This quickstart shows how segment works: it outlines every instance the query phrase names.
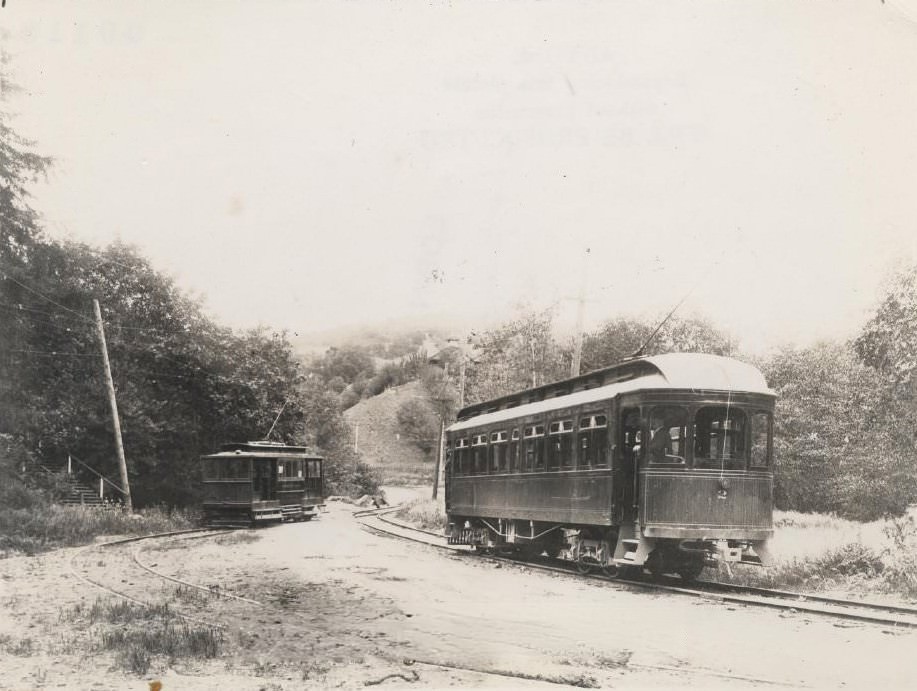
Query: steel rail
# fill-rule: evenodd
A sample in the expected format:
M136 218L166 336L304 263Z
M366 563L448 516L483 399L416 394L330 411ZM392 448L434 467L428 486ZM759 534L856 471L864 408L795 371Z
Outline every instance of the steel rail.
M703 580L694 582L706 588L716 589L728 592L740 593L808 602L818 602L831 605L842 606L864 606L874 610L911 615L917 617L917 608L905 606L873 602L840 599L826 596L773 589Z
M188 529L184 530L129 537L98 544L90 545L77 549L68 559L68 567L72 575L78 580L90 586L117 597L127 600L143 607L152 608L152 604L136 598L123 592L118 591L79 573L76 567L76 558L84 553L96 548L111 548L150 539L188 535L187 540L224 534L228 531L215 531L211 529ZM214 628L225 629L225 625L201 619L184 613L178 610L172 610L173 614L181 619ZM176 579L168 578L184 585L200 588L201 586ZM165 578L162 574L150 571L156 575ZM195 533L205 533L202 535L192 535Z
M213 588L193 583L159 572L141 561L139 557L140 546L135 543L132 553L133 561L144 570L160 578L203 591L216 596L240 601L259 606L263 606L263 603L228 592L224 592L221 588ZM194 539L198 537L211 537L208 535L196 536L186 539Z
M701 668L680 667L645 664L629 664L624 667L704 676L753 682L778 686L798 686L794 683L778 680L740 675ZM364 530L413 542L460 554L480 554L460 546L443 544L441 540L437 542L402 534L386 528L358 521ZM481 555L476 558L567 575L582 575L569 568L564 568L491 555ZM519 678L530 678L528 676L496 670L482 669L475 667L419 659L412 661L422 664L504 676L511 676ZM431 531L415 528L388 520L384 516L369 514L362 518L377 518L383 522L399 528L433 536L443 537ZM645 585L639 582L606 578L588 574L584 576L604 586L619 584ZM551 683L558 683L552 678L540 678L539 680Z
M535 562L514 557L487 555L488 559L513 564L544 571L573 575L602 583L627 585L651 590L669 592L721 602L768 608L810 614L897 628L917 629L917 609L907 607L807 595L802 593L717 583L705 581L696 583L694 587L652 582L644 580L627 578L610 578L596 574L579 574L571 562L558 559L553 562L562 562L565 566ZM367 526L379 532L458 553L477 553L470 550L457 549L460 546L443 544L442 536L435 533L390 520L383 515L375 515L378 520L404 530L440 538L433 540L411 537L377 526ZM903 614L914 618L889 617L875 614L875 612ZM732 591L746 594L728 594Z

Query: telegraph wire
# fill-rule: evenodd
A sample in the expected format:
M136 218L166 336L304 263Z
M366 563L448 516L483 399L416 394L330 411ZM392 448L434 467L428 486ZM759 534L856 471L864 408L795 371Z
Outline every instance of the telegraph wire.
M18 311L29 312L46 316L55 317L75 321L79 321L71 316L62 314L57 312L49 312L28 307L20 303L0 303L0 307L5 307L12 310Z
M52 357L98 357L98 354L77 353L64 351L43 351L23 349L0 349L0 352L27 354Z
M24 289L46 300L54 305L74 314L82 320L88 323L92 323L91 319L68 307L57 302L48 296L26 285L12 276L8 272L4 272L3 277L15 283Z
M29 314L22 314L15 308L11 308L4 305L0 304L0 309L5 309L9 310L15 314L20 318L25 319L34 324L40 324L63 330L74 334L85 333L79 331L79 324L72 322L69 324L62 324L37 318Z

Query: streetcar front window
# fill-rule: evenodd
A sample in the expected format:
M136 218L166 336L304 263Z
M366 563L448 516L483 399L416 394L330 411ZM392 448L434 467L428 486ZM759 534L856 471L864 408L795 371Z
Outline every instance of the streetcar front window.
M766 412L755 412L751 417L751 442L750 467L766 467L770 464L771 450L771 440L772 436L771 425L771 415Z
M748 454L746 440L747 419L744 410L729 406L708 406L699 409L695 415L694 436L694 454L695 468L744 469Z
M680 406L656 406L651 409L649 417L649 430L648 451L650 463L669 464L684 464L686 460L686 451L685 444L688 414L686 409Z

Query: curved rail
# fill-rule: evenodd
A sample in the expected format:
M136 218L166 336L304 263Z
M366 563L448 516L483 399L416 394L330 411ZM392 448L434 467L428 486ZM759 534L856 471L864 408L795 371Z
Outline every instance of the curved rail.
M118 591L79 573L76 567L76 558L82 554L96 548L110 548L152 539L187 535L189 539L202 538L225 534L227 530L215 531L211 529L189 529L176 531L124 538L103 543L85 546L75 551L68 560L68 567L71 574L78 580L90 586L112 595L129 601L141 606L150 608L154 605L122 592ZM134 549L132 556L137 564L154 575L186 586L201 589L216 594L220 591L212 591L208 588L179 579L166 576L140 563ZM224 625L195 617L173 609L174 614L181 619L214 628L226 629ZM245 600L236 596L220 593L221 595ZM198 535L194 533L203 533Z
M669 592L734 604L763 607L836 618L898 628L917 628L917 608L866 602L762 588L699 581L690 586L628 578L611 578L596 574L579 574L572 563L561 559L532 561L510 556L486 555L491 560L520 565L539 570L583 577L599 582L622 584L652 590ZM402 539L414 541L454 552L477 553L473 550L445 544L442 535L391 520L377 513L375 517L381 522L397 527L398 531L362 523L364 527ZM406 535L402 531L408 531L429 537L425 539Z

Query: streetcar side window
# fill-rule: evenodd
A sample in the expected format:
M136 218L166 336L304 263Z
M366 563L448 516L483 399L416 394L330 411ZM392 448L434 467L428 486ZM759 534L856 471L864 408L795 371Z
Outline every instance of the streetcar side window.
M607 466L607 416L599 414L590 414L580 418L578 437L578 453L577 462L580 467L600 467Z
M455 455L458 475L467 475L471 473L471 470L469 456L468 439L466 438L456 439L455 446Z
M572 438L573 420L553 421L549 426L548 465L548 470L554 470L572 465L573 460L572 445Z
M700 408L695 414L694 433L694 458L696 467L707 468L743 469L747 458L746 437L746 414L742 409L728 406L708 406Z
M521 469L519 459L519 445L520 433L518 429L513 429L511 435L511 439L508 446L508 468L509 472L519 472Z
M483 434L479 435L475 435L472 440L473 474L482 474L487 472L487 436Z
M685 464L687 455L686 448L688 410L680 406L656 406L651 409L649 417L649 436L647 445L650 463L662 464Z
M772 425L772 419L770 414L766 412L760 411L751 415L751 444L750 465L753 467L767 467L770 463L771 453Z
M525 428L524 432L525 444L525 471L543 470L545 465L544 442L544 434L545 430L544 425L533 425Z
M492 432L490 442L491 472L505 472L507 463L507 448L506 444L508 436L506 431Z

